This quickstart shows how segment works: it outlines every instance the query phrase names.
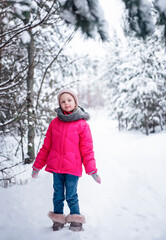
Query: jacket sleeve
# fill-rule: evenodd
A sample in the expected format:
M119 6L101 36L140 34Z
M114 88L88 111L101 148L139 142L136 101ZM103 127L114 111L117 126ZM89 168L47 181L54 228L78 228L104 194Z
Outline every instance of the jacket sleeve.
M86 173L89 174L92 172L96 173L97 171L96 166L96 162L94 156L93 146L93 142L91 132L88 124L87 121L83 129L80 134L80 151L82 159L82 160Z
M37 155L34 163L33 166L34 169L39 169L39 170L43 168L46 164L47 158L51 148L52 140L52 123L50 123L50 124L47 131L44 141L44 142L41 149L40 150Z

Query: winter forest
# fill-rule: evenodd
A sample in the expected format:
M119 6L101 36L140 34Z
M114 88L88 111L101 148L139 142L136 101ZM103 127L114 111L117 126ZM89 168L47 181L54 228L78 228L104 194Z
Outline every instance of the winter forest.
M124 177L134 173L134 164L131 160L137 153L137 149L141 149L143 160L138 159L138 184L141 175L146 175L142 169L153 164L153 175L148 179L158 176L154 169L158 169L161 179L158 183L160 187L160 206L165 206L157 209L154 215L161 211L166 211L166 206L161 200L166 201L166 192L162 190L160 183L164 183L164 171L166 156L164 143L166 136L166 11L166 0L160 0L58 0L1 0L0 5L0 182L1 194L0 207L5 205L6 198L12 196L13 192L4 192L22 185L30 191L32 164L42 144L46 131L51 120L56 117L55 109L58 105L57 94L60 89L71 88L77 92L80 104L84 108L92 115L90 122L94 136L94 144L97 150L96 156L102 161L104 153L106 159L110 157L111 165L106 163L101 172L105 177L107 184L115 178L122 177L110 194L105 195L107 199L113 194L118 194L113 201L115 209L121 196L117 189L122 189L125 183ZM122 227L122 233L126 235L126 239L121 235L112 234L114 240L133 240L137 239L146 240L165 240L166 234L164 226L164 212L149 228L161 227L148 235L143 231L140 236L137 230L127 237L127 230ZM107 233L107 226L101 224L103 232L98 233L98 221L92 218L94 222L91 227L97 233L88 238L88 235L58 235L61 239L65 238L72 239L92 239L102 240L111 239L111 233ZM7 235L3 227L8 219L3 211L0 215L4 217L4 223L0 223L0 236L2 231L3 240L12 239L35 239L38 235L37 229L31 238L18 237L19 228L11 228L14 235ZM34 184L37 189L37 181L40 187L37 191L38 197L43 197L39 191L43 185L41 176ZM94 182L92 193L87 192L95 200L95 191L97 187ZM138 230L142 226L138 219L144 214L142 212L137 218ZM111 169L112 178L108 178L107 167ZM149 211L154 208L155 204L147 193L152 206ZM127 174L127 163L132 168L131 173ZM147 154L152 159L152 163L145 161ZM112 159L121 158L120 162L115 164ZM134 186L135 200L139 198L136 190ZM85 177L85 183L88 189L88 177ZM112 209L109 214L119 214ZM121 205L122 210L127 212L126 207ZM114 150L108 157L109 152L113 146ZM108 186L102 189L104 195ZM159 158L157 166L155 157ZM84 202L86 197L81 193ZM106 208L110 206L106 200ZM95 213L98 205L94 205ZM124 216L120 222L126 221ZM85 203L85 209L90 210ZM98 159L99 166L103 166ZM122 173L126 168L126 175ZM152 181L157 188L158 184ZM44 182L46 175L43 173ZM141 195L145 190L140 190ZM35 195L35 189L31 194ZM105 211L102 205L101 211ZM86 232L90 233L89 227ZM50 239L45 237L39 239ZM150 185L146 184L149 190ZM118 173L118 168L122 174ZM82 189L87 188L82 185ZM48 187L45 183L44 188ZM138 141L143 138L142 142Z

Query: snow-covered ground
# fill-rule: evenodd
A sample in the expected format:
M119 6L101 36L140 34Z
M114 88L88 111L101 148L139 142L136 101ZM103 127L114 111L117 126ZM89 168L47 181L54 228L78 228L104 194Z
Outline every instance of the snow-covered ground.
M118 132L112 123L104 118L91 119L90 124L94 140L94 145L97 165L102 181L101 185L97 184L92 178L84 173L79 183L79 191L80 205L82 213L86 218L87 223L84 226L85 232L75 233L68 230L68 226L58 232L53 232L51 228L52 224L50 220L47 216L48 211L52 210L52 196L53 192L52 185L52 174L41 171L38 179L30 179L26 185L16 185L6 189L0 188L0 239L5 240L33 240L37 239L44 240L53 240L57 239L66 240L131 240L166 240L166 189L165 185L166 181L166 152L165 148L166 132L159 133L148 136L134 132ZM65 213L68 214L68 208L65 204Z

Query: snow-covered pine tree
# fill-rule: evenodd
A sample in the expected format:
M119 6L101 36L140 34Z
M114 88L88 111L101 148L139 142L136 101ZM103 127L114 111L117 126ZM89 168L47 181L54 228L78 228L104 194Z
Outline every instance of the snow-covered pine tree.
M132 37L128 37L128 41L125 48L120 47L118 41L111 45L107 58L110 59L107 66L107 72L102 78L108 79L108 95L111 109L113 114L119 122L119 128L136 129L147 133L155 131L158 125L162 131L165 121L165 112L166 100L164 96L165 94L165 73L164 68L166 61L163 49L164 42L160 41L156 43L157 34L153 40L143 41L139 41Z

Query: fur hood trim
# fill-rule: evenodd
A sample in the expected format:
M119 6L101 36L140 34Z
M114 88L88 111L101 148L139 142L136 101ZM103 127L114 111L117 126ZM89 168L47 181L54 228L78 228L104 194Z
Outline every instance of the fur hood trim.
M85 219L86 218L82 215L74 214L71 215L70 213L69 215L67 215L66 219L66 223L72 223L73 222L78 223L82 223L82 224L86 222Z
M52 212L50 212L49 211L48 216L53 222L56 222L64 224L66 223L65 218L66 216L62 214L56 214Z

